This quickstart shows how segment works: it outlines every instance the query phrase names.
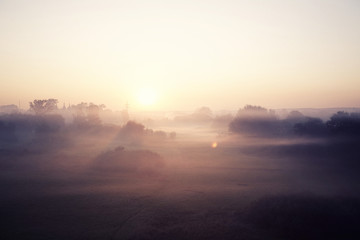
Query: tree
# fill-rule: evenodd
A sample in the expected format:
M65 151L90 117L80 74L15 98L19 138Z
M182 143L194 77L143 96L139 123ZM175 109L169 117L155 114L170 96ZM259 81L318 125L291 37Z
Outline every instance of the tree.
M315 137L326 136L327 132L326 126L322 120L320 118L306 117L306 120L302 122L296 123L293 128L295 133L299 135L304 135L311 136Z
M301 112L297 111L292 111L288 114L287 119L290 120L304 120L305 117Z
M350 135L354 135L359 136L360 134L360 113L348 113L343 111L339 111L331 117L329 121L326 122L326 127L334 134Z
M120 129L120 134L122 134L128 136L143 136L145 132L145 126L139 123L132 121L128 121L126 125L122 127L121 131Z
M89 103L82 102L82 103L76 105L72 105L72 109L74 113L74 122L79 125L88 125L88 124L92 125L96 125L101 124L100 113L105 108L104 104L97 105L92 103L87 104Z
M257 118L276 119L276 116L275 111L271 110L269 110L260 106L248 105L246 105L243 109L239 109L236 116L238 118L250 118L252 119Z
M57 109L57 105L58 101L57 99L49 99L45 100L45 99L43 100L34 100L34 101L29 103L30 107L30 109L34 111L36 115L43 115Z
M264 108L260 106L246 105L244 108L239 110L235 118L230 122L229 127L229 131L236 133L240 133L256 136L278 136L283 135L285 130L283 129L282 122L276 117L275 111Z
M102 109L104 105L101 105L99 106L92 103L91 102L87 108L87 119L89 123L94 124L100 124L101 122L99 114L100 110Z

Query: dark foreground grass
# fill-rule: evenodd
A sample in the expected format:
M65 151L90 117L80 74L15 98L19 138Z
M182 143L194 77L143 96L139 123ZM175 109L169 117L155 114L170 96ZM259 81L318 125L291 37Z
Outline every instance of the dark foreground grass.
M193 195L176 199L167 197L149 196L138 197L124 193L118 194L82 194L62 196L41 196L2 202L1 215L1 239L169 239L297 239L360 239L360 230L357 225L360 218L360 199L352 197L329 197L306 194L267 196L258 198L248 203L244 202L230 206L225 205L229 200L218 198L216 202L211 200L215 196L210 196L203 198L197 198Z
M255 201L249 206L242 218L244 221L248 221L253 227L266 236L272 236L278 239L360 239L360 229L358 225L360 217L360 201L356 198L332 197L323 197L311 195L286 195L282 196L268 196Z

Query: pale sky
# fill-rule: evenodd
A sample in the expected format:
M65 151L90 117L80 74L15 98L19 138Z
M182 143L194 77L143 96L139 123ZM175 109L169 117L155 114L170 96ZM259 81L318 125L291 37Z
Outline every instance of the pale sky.
M63 102L74 104L82 102L102 103L115 110L123 109L127 101L134 110L192 110L201 106L207 106L213 109L237 109L246 104L253 104L271 108L320 107L360 107L360 1L354 0L271 0L203 1L189 0L174 1L166 0L150 1L71 0L53 1L49 0L37 1L0 0L0 104L17 104L20 100L24 109L32 99L58 98L61 106ZM145 107L139 95L151 91L152 104Z

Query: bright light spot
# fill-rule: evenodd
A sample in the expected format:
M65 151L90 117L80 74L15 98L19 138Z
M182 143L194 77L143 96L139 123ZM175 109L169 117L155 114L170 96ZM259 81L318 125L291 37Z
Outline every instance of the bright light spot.
M153 89L149 88L143 88L141 89L140 89L137 95L137 98L140 104L147 106L152 105L156 102L156 93Z
M216 148L218 146L217 142L213 142L211 146L212 148Z

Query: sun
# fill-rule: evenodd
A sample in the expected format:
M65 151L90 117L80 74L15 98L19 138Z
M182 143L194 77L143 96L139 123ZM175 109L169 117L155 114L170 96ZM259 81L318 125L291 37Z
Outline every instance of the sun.
M157 99L157 95L155 90L151 88L143 88L139 90L137 94L137 98L138 102L142 105L147 106L153 105L156 101Z

